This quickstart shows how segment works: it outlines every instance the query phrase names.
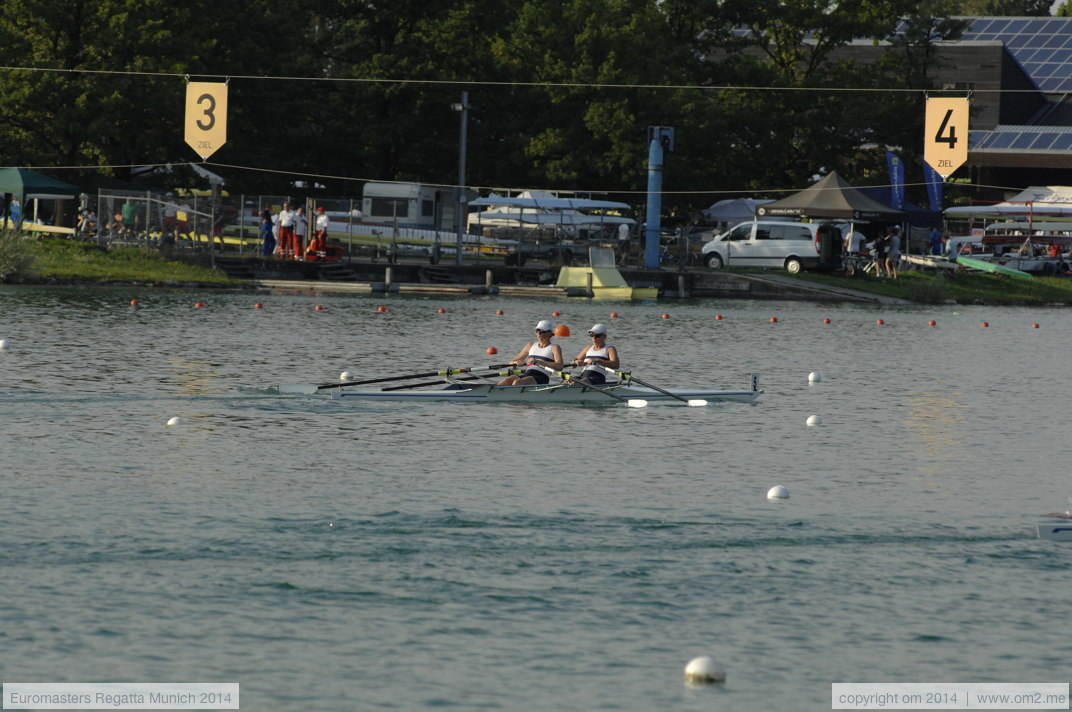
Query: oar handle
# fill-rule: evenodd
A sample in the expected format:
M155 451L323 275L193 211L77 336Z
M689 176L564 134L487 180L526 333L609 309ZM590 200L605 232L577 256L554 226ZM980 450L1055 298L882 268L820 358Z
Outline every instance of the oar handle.
M560 370L556 370L540 364L533 364L537 367L559 378L566 383L577 383L577 385L594 390L622 402L629 403L631 400L618 395L600 387L586 382L578 383L574 380L572 374L566 373Z
M642 386L689 404L689 399L683 397L649 383L633 378L630 373L615 370L599 364L593 364L597 367L607 372L620 378L626 382L634 382Z

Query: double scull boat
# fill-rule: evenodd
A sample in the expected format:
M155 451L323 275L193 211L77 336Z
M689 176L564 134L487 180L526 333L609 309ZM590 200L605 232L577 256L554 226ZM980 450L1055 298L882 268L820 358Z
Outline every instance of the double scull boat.
M396 387L377 389L344 386L328 388L299 384L280 384L277 388L280 393L321 394L336 398L355 398L376 401L430 401L581 405L616 405L624 402L633 407L654 403L680 404L684 401L706 400L713 401L754 402L762 392L759 388L757 375L753 374L749 389L728 390L685 388L655 389L636 385L624 381L604 384L594 388L578 382L565 382L543 385L501 386L494 384L476 384L452 381L437 389L419 388L408 389Z

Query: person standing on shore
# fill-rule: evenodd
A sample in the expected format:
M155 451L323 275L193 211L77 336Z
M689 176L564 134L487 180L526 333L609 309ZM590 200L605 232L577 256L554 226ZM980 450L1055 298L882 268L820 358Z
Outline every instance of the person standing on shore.
M294 259L304 259L304 246L308 228L308 221L305 212L304 206L298 206L295 212L294 219L294 241L293 245L294 255Z
M894 225L890 230L887 240L887 254L885 262L887 275L895 280L899 277L897 273L901 250L901 239L900 228Z
M294 257L299 255L293 252L295 233L295 212L291 210L289 202L285 201L282 206L277 219L279 238L279 246L282 258Z
M260 215L261 219L260 224L260 235L262 243L261 248L262 255L266 257L271 256L275 250L276 246L276 240L273 231L273 224L269 210L262 210Z

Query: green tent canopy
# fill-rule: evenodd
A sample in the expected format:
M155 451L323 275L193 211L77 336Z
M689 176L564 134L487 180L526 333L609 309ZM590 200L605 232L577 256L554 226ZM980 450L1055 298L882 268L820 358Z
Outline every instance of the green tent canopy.
M80 189L76 186L24 168L12 167L0 169L0 194L7 193L14 194L23 210L17 225L21 226L23 221L33 217L36 221L36 204L33 216L27 215L28 201L36 199L53 200L74 200L81 194ZM0 227L6 223L8 207L4 202L0 201L4 209L4 219L0 221Z
M19 197L20 203L25 204L26 200L35 198L48 199L74 199L81 193L80 189L76 186L24 168L13 167L0 169L0 193L12 193Z

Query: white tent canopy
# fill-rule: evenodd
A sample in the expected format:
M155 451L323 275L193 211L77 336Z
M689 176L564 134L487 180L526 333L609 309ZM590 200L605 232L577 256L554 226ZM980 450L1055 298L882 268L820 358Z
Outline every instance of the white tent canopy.
M774 201L767 199L737 198L735 199L727 199L718 201L702 212L707 219L715 222L736 223L751 220L755 217L757 207Z

